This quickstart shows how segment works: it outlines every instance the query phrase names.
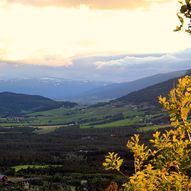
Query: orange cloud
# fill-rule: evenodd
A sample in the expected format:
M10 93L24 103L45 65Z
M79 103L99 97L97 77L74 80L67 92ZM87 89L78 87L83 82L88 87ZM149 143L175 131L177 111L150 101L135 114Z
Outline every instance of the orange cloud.
M91 8L96 9L131 9L147 7L151 4L154 3L162 3L170 1L171 0L32 0L34 1L26 0L6 0L8 4L9 3L17 3L21 4L34 6L41 7L48 6L67 7L78 7L81 5L86 5Z

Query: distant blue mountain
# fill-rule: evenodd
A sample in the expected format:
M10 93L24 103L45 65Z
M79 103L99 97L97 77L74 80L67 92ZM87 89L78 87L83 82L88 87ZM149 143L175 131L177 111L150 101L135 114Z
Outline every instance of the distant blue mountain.
M58 100L63 100L86 103L94 103L102 101L107 101L121 97L130 93L144 88L164 81L184 75L185 71L177 71L179 72L174 72L162 74L159 74L134 81L130 82L116 83L106 82L84 81L70 80L58 78L48 78L50 77L36 78L14 79L0 80L0 92L5 92L3 91L18 93L28 94L35 95L39 95L53 99Z
M105 101L115 99L126 95L130 93L159 83L184 75L186 71L176 71L178 72L173 72L169 73L159 74L151 76L130 82L127 82L110 84L100 88L94 89L81 95L81 97L78 97L79 100L84 101L97 102L103 100L101 101Z
M85 92L93 90L104 86L109 84L110 83L102 82L82 81L69 80L65 79L55 78L50 78L46 77L48 78L42 78L36 79L38 78L20 79L14 79L0 80L0 92L5 92L3 91L18 93L28 94L35 95L39 95L51 98L51 99L60 100L73 100L80 95Z
M160 104L158 102L158 96L162 95L163 96L168 96L169 91L178 83L178 79L183 76L187 75L191 76L191 70L187 70L182 76L176 77L172 79L167 80L148 87L142 89L137 91L135 91L119 98L115 100L111 101L111 103L114 103L120 105L120 104L124 105L128 104L139 105L147 105L160 106Z

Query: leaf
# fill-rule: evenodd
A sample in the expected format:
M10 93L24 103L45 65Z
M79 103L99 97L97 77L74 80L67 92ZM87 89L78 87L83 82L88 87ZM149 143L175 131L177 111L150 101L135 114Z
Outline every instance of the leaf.
M188 9L187 5L182 5L180 11L181 13L185 13Z
M183 5L183 4L182 0L177 1L182 5Z
M184 22L183 16L182 18L179 14L178 14L177 13L178 18L182 25Z

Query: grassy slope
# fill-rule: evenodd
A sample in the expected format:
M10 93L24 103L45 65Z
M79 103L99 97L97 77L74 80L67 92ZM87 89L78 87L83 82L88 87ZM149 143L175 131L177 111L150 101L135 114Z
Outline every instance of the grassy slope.
M149 123L149 119L150 120L160 114L160 109L156 110L153 109L147 105L146 111L143 105L143 109L137 109L137 108L129 105L129 103L126 103L126 99L122 98L121 99L105 104L98 104L90 107L84 106L78 106L71 108L61 108L53 109L45 111L37 112L32 113L23 118L18 120L13 118L0 118L0 126L32 126L36 127L43 126L37 133L42 133L52 131L49 129L56 129L58 125L77 124L82 128L88 128L93 127L98 128L115 127L119 127L133 125L141 123ZM141 94L137 94L140 96Z
M131 109L127 107L112 108L109 104L108 106L100 107L91 107L84 109L86 108L66 109L56 109L48 111L42 112L37 112L29 115L29 121L34 124L51 124L47 122L49 121L53 124L60 124L77 123L81 125L81 127L90 127L92 123L100 121L103 122L103 127L108 127L123 126L131 124L135 122L137 122L137 116L142 116L144 112L139 112ZM109 116L114 116L118 114L122 113L125 119L123 120L119 120L112 122L107 122L103 121ZM95 125L95 127L102 127L101 123L100 125Z
M32 126L41 129L34 132L41 133L47 133L52 131L58 128L63 125L72 124L78 124L82 128L88 128L92 127L99 128L116 127L120 127L138 124L144 122L145 118L146 117L150 118L155 117L161 113L159 112L155 112L146 116L145 112L126 105L115 106L115 105L108 104L96 107L91 107L79 106L72 108L61 108L49 110L48 111L36 112L29 114L24 118L19 120L12 118L8 119L4 118L0 118L0 127L20 126L21 127L28 126ZM112 118L119 114L124 117L118 119Z
M139 117L135 118L131 120L129 119L119 120L112 122L102 124L94 125L88 124L84 124L79 127L83 128L92 128L90 127L98 128L102 128L117 127L122 127L130 125L133 125L139 123Z

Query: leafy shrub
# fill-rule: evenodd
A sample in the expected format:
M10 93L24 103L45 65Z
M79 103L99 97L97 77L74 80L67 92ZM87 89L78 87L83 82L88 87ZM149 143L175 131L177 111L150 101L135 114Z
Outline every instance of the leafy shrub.
M191 76L186 76L179 80L176 88L172 89L169 94L169 98L159 96L159 103L168 111L172 128L168 130L163 133L156 131L153 135L153 139L150 140L153 148L149 148L145 145L140 143L140 139L139 135L135 135L128 141L127 146L133 153L134 157L134 174L127 178L127 182L123 185L125 190L126 191L180 191L191 190L191 179L189 175L191 168L191 123L189 119L189 115L191 110ZM105 157L105 161L103 164L106 170L115 170L122 174L123 174L120 168L123 162L119 155L114 153L110 153Z

